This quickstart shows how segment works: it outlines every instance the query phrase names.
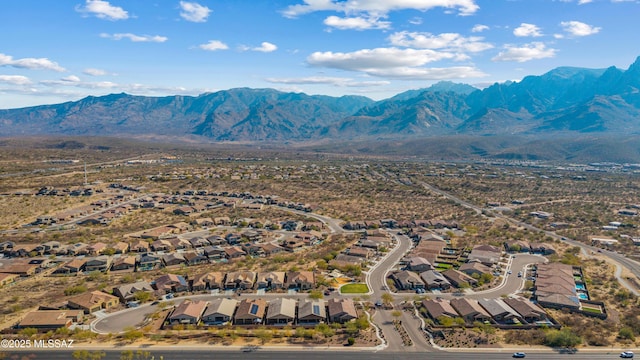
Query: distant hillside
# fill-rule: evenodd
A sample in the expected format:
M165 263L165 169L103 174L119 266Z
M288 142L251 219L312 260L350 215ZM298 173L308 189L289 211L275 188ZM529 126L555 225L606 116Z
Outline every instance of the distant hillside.
M0 111L0 136L62 135L113 136L140 138L187 138L218 142L320 142L328 140L391 139L409 141L413 138L452 136L474 136L493 137L524 136L528 139L544 139L560 136L574 138L584 135L607 137L619 135L632 136L640 133L640 57L626 71L613 67L605 69L587 69L571 67L559 67L539 76L528 76L518 82L497 83L481 90L465 84L442 82L427 88L408 91L378 102L361 96L331 97L282 92L271 89L240 88L193 96L150 97L115 94L59 104Z

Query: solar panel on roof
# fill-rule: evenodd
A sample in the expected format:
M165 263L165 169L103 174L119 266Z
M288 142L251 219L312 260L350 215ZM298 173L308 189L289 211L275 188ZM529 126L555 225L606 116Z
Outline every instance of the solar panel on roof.
M257 315L257 314L259 307L257 304L252 304L250 311L251 314L253 315Z
M318 305L313 305L313 314L318 315L320 315L320 306Z

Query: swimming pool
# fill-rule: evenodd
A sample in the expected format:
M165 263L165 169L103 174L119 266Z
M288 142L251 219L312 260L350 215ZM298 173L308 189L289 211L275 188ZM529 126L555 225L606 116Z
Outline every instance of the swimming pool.
M587 294L583 293L579 293L577 294L579 298L585 300L589 300L589 298Z
M575 288L578 290L585 290L586 288L584 284L576 284Z

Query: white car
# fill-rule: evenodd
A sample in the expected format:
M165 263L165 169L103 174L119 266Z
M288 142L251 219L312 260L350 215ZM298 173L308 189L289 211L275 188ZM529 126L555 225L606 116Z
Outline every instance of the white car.
M631 351L625 351L620 354L620 358L634 358L634 353Z
M513 358L525 358L526 356L527 355L523 352L517 352L512 355Z

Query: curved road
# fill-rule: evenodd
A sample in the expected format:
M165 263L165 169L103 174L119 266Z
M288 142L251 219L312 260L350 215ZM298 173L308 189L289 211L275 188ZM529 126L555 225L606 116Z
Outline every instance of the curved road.
M541 229L532 225L507 216L499 212L490 212L494 216L503 219L515 225L520 226L529 230L538 232L541 231L547 235L557 240L562 241L571 245L579 247L586 252L596 252L598 248L585 244L575 240L560 236L554 232ZM611 263L617 267L621 267L632 273L636 278L640 279L640 263L630 259L619 253L603 250L601 254ZM482 207L472 204L444 191L424 182L416 182L425 188L433 192L441 195L463 206L480 213L484 210ZM617 277L620 283L631 292L640 297L640 291L630 284L620 276Z

